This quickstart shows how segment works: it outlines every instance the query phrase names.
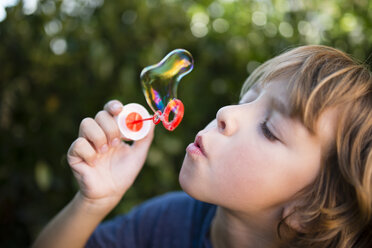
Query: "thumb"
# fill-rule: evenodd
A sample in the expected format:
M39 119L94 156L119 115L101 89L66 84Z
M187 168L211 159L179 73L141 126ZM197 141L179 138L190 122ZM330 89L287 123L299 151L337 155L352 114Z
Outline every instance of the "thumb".
M140 140L134 142L132 145L134 151L141 156L145 157L152 142L154 135L155 124L151 122L151 125L150 130L147 136L144 138Z

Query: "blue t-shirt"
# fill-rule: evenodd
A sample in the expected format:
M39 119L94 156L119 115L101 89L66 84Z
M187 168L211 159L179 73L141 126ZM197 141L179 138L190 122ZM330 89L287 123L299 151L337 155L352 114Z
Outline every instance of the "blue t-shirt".
M209 233L211 222L215 214L216 206L193 199L184 192L173 192L160 196L156 197L136 207L127 214L116 218L112 220L99 225L87 242L86 247L148 248L212 248L209 238Z

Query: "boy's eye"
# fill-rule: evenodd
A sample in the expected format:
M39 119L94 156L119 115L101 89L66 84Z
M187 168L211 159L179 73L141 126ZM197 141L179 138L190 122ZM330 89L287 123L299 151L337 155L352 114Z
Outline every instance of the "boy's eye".
M267 126L267 120L266 120L260 124L261 129L266 138L271 141L275 141L279 139L270 131L270 130Z

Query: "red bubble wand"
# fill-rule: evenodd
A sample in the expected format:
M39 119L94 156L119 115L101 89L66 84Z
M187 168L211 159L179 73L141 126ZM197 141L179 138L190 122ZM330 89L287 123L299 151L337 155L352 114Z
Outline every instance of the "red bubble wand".
M134 103L128 104L124 106L122 112L118 115L117 120L122 135L126 138L133 140L137 140L141 139L147 135L151 126L147 121L152 120L156 125L162 122L164 127L171 132L179 125L183 118L184 112L184 106L181 100L177 99L177 89L181 78L193 70L193 59L191 54L187 51L183 49L176 49L168 54L157 64L144 68L141 73L141 81L144 94L149 107L153 110L154 115L150 116L145 108L141 105Z

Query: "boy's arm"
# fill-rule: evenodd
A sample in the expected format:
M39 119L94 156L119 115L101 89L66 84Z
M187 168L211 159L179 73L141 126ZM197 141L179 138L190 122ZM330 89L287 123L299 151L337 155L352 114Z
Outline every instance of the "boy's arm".
M43 230L33 245L34 248L43 247L52 247L56 248L63 247L83 247L94 230L104 217L112 210L108 207L101 208L90 203L83 199L80 192L78 192L69 204L56 216L52 220Z
M105 110L98 113L94 119L90 118L85 118L81 123L79 133L79 138L74 141L69 150L67 158L74 175L78 182L80 189L73 199L43 230L35 242L33 247L41 248L42 247L83 247L95 228L106 215L113 209L133 183L143 166L153 137L154 125L148 135L144 139L134 142L130 145L120 141L120 132L116 123L114 116L120 113L122 105L119 101L111 101L105 105Z

